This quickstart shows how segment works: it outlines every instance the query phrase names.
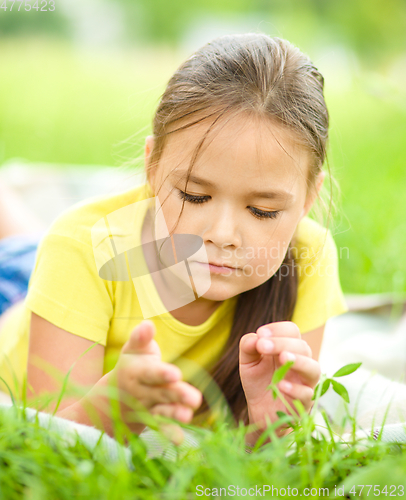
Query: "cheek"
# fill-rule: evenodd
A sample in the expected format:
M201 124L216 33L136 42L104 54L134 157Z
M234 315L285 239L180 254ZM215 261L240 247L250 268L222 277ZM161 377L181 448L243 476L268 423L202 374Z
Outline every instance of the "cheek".
M162 213L164 217L167 229L169 233L173 232L180 233L190 233L190 220L189 222L186 209L187 207L186 203L182 213L182 207L183 203L181 199L177 196L175 192L172 193L168 192L161 198L165 200L161 206Z
M295 221L288 221L289 217L282 218L269 231L265 231L258 237L257 244L252 248L250 265L255 269L252 279L259 283L261 283L275 274L282 265L297 225Z
M284 264L283 263L288 247L288 243L278 240L274 240L270 245L269 241L266 246L256 248L256 256L245 265L244 274L249 280L252 286L257 286L263 283L273 276ZM285 269L281 269L282 274L289 271Z
M283 257L295 232L297 225L297 213L289 214L283 213L279 219L268 223L264 222L264 227L261 231L256 227L252 229L251 241L255 241L258 248L267 250L266 255L268 255L271 250L276 248L280 250L279 254L271 253L277 258L278 254L283 261Z

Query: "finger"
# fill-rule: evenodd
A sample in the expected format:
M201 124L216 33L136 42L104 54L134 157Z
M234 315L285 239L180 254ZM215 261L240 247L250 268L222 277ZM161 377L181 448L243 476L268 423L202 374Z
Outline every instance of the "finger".
M176 403L172 403L170 404L158 404L153 407L150 411L151 414L164 416L165 417L174 419L184 423L188 423L192 420L193 416L193 410L189 407Z
M158 362L151 362L153 358L148 357L145 359L137 357L133 362L133 372L141 384L154 386L166 384L179 381L182 377L182 372L177 366L169 363L157 361Z
M282 321L280 322L276 322L263 325L257 329L257 333L260 338L263 337L265 338L270 337L282 337L301 338L301 334L298 326L294 323L290 321Z
M172 384L168 384L164 387L156 389L157 404L162 403L178 403L189 406L193 409L197 409L202 403L202 393L197 389L186 382L180 381Z
M182 430L178 425L171 423L159 423L159 431L166 437L175 445L179 445L183 442L184 438L184 434ZM152 409L150 413L154 415L160 415L168 418L172 418L183 421L181 419L177 419L173 414L180 410L176 406L173 410L170 405L157 405Z
M193 409L197 409L202 404L202 395L200 391L189 384L182 381L177 382L160 386L154 386L140 385L137 392L137 398L142 401L145 406L149 408L159 404L166 404L177 403L189 406Z
M184 434L182 429L178 425L165 423L160 425L159 428L163 435L165 435L173 444L177 446L181 445L184 439Z
M239 346L239 360L240 364L248 364L257 361L261 358L261 354L257 350L256 345L258 340L258 336L254 333L248 333L241 338Z
M313 389L305 385L292 383L285 380L282 380L278 385L279 390L294 400L300 400L305 408L308 409L311 407L312 402L312 398L314 393Z
M159 347L155 340L153 340L155 333L155 324L150 320L143 320L140 324L135 327L131 333L129 338L122 348L121 352L127 354L150 354L157 355L160 359L161 355Z
M294 338L282 338L278 337L264 338L263 337L258 339L256 347L259 353L266 355L279 355L283 351L288 351L294 354L299 354L305 356L312 357L312 352L307 342L302 339Z
M280 363L284 364L288 361L293 361L294 363L290 369L288 373L291 371L297 373L305 384L313 388L314 388L320 379L321 371L320 365L317 361L312 358L298 354L294 354L287 351L283 351L279 356Z

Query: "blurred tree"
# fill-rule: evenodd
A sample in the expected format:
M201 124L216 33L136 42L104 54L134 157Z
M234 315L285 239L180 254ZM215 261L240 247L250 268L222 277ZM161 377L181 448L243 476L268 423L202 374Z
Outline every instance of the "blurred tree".
M312 9L320 23L325 23L330 29L335 30L342 39L362 56L361 58L370 62L387 56L388 52L392 54L398 54L406 50L406 0L344 0L336 1L314 0L302 0L302 9Z
M240 14L242 18L248 14L258 13L265 23L259 25L258 29L277 34L291 40L301 46L308 46L314 43L339 43L348 45L360 55L362 59L368 63L380 63L388 60L388 53L393 56L406 51L406 0L196 0L192 2L185 0L114 0L114 4L123 8L125 25L122 39L133 42L165 43L175 46L181 43L190 25L196 25L196 20L203 16L220 17L225 18L230 15ZM11 12L0 9L0 35L14 34L47 33L69 36L72 21L64 17L60 8L52 12L18 11L16 6ZM97 9L97 2L113 2L113 0L95 0Z
M326 41L349 44L364 59L370 62L387 57L388 52L394 55L406 51L406 0L243 0L197 0L190 2L183 0L137 0L116 0L128 13L127 18L129 30L128 35L137 38L141 35L139 31L131 33L131 28L142 14L142 37L149 41L165 42L176 45L180 42L189 23L202 13L216 15L231 13L245 14L259 12L265 21L270 23L287 38L294 38L296 32L302 33L303 42L322 37Z
M190 22L195 20L200 14L207 13L214 15L218 14L237 13L242 14L263 11L265 7L269 10L269 2L264 0L196 0L192 3L185 0L172 0L169 2L166 0L139 0L136 2L133 0L117 0L127 12L126 17L129 29L126 34L131 38L139 39L141 34L139 30L135 31L131 31L131 27L139 24L139 16L142 15L142 38L150 42L168 43L175 45L180 42Z
M21 36L26 36L42 34L68 38L71 34L70 23L66 18L56 7L54 11L37 11L33 9L26 11L23 3L18 11L19 3L6 2L7 10L0 8L0 36L14 35ZM4 4L4 0L0 0L0 5ZM32 6L34 1L30 1ZM13 7L11 11L9 7Z

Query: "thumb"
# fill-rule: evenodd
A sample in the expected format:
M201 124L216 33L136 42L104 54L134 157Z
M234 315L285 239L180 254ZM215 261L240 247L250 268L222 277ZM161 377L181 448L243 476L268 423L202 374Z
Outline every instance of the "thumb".
M165 423L160 425L160 430L164 436L168 438L174 445L179 446L181 445L184 439L184 434L181 427L175 424L169 423Z
M143 320L140 324L135 327L131 333L129 338L122 348L121 352L124 354L149 354L156 355L160 360L161 356L161 352L157 342L153 338L156 331L154 323L149 320Z
M248 333L243 336L240 341L239 350L239 361L240 365L243 365L258 362L262 355L257 351L257 344L258 338L257 334L253 333Z

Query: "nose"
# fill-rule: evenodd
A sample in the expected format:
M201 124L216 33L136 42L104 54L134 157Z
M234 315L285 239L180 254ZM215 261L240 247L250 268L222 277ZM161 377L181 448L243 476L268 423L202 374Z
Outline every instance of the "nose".
M207 242L211 242L215 245L221 248L224 247L233 246L237 248L241 246L242 241L238 219L238 215L232 205L230 204L213 210L204 235L204 240Z

